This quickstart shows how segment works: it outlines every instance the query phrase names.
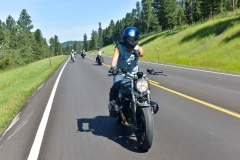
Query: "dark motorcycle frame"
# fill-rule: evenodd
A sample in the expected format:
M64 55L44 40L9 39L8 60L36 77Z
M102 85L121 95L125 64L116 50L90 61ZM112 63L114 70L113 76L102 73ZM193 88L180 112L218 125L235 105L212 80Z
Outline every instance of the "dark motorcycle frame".
M157 113L158 109L158 103L151 101L150 96L150 91L148 79L147 74L143 74L143 71L139 71L135 74L130 74L126 69L121 70L123 71L119 70L115 73L108 73L109 76L119 75L123 75L126 77L121 82L119 93L117 98L116 103L112 101L110 103L109 112L112 117L116 117L118 122L126 126L130 126L134 128L139 148L145 151L147 151L151 148L153 139L153 129L154 123L152 114ZM148 89L144 92L139 92L136 86L138 81L141 80L147 81L148 85ZM155 72L158 73L163 73L161 72Z
M86 55L85 53L81 53L82 58L84 59Z
M99 65L103 65L102 64L104 61L103 56L99 55L98 55L96 59L96 61Z
M74 63L76 59L76 55L74 54L69 55L71 56L72 63L73 61Z

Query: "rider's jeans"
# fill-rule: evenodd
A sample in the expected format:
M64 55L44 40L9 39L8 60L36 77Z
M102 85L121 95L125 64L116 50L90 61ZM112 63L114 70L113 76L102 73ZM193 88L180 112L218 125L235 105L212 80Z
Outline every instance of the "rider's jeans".
M110 90L111 93L116 93L117 94L119 92L121 80L125 79L124 78L124 75L115 75L113 79L113 85L111 89Z

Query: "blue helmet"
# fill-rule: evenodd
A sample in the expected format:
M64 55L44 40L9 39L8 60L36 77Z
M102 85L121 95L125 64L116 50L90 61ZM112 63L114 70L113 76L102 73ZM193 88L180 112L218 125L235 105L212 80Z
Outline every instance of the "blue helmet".
M124 44L125 44L127 48L134 48L135 46L136 45L137 45L139 37L139 32L137 28L133 27L127 27L123 32L123 38ZM135 42L132 43L132 42L127 41L128 36L129 37L131 37L135 39Z

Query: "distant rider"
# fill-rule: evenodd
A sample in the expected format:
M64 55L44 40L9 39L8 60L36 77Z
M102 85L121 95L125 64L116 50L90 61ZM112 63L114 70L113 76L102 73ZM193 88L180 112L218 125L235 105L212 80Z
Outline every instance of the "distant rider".
M85 50L83 48L82 53L83 54L85 54Z
M100 55L101 56L103 52L100 50L100 47L98 47L95 53L97 54L96 61L97 63Z
M75 61L76 59L76 53L73 49L70 53L71 59Z
M73 49L70 53L71 56L75 57L75 53Z

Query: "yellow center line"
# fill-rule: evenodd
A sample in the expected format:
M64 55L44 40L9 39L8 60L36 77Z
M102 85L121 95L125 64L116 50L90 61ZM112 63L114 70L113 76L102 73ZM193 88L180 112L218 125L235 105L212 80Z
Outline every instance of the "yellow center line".
M181 93L167 88L150 82L150 84L151 84L157 87L168 91L183 97L199 103L209 107L217 110L228 114L234 116L238 118L240 118L240 114L237 113L223 108L209 103L203 101L192 97Z
M159 85L161 84L157 82L152 80L148 79L149 83L153 83L154 84Z
M203 101L187 95L181 93L167 88L162 86L160 86L160 83L149 79L149 83L157 87L165 90L178 95L191 100L199 103L209 107L217 110L228 114L234 116L238 118L240 118L240 114L237 113L223 108ZM108 67L109 67L111 66L103 63L103 65L104 65ZM89 58L95 61L93 58L89 57L87 58Z
M101 64L108 67L110 67L110 65L103 63ZM95 59L88 56L86 56L86 57L95 61Z

